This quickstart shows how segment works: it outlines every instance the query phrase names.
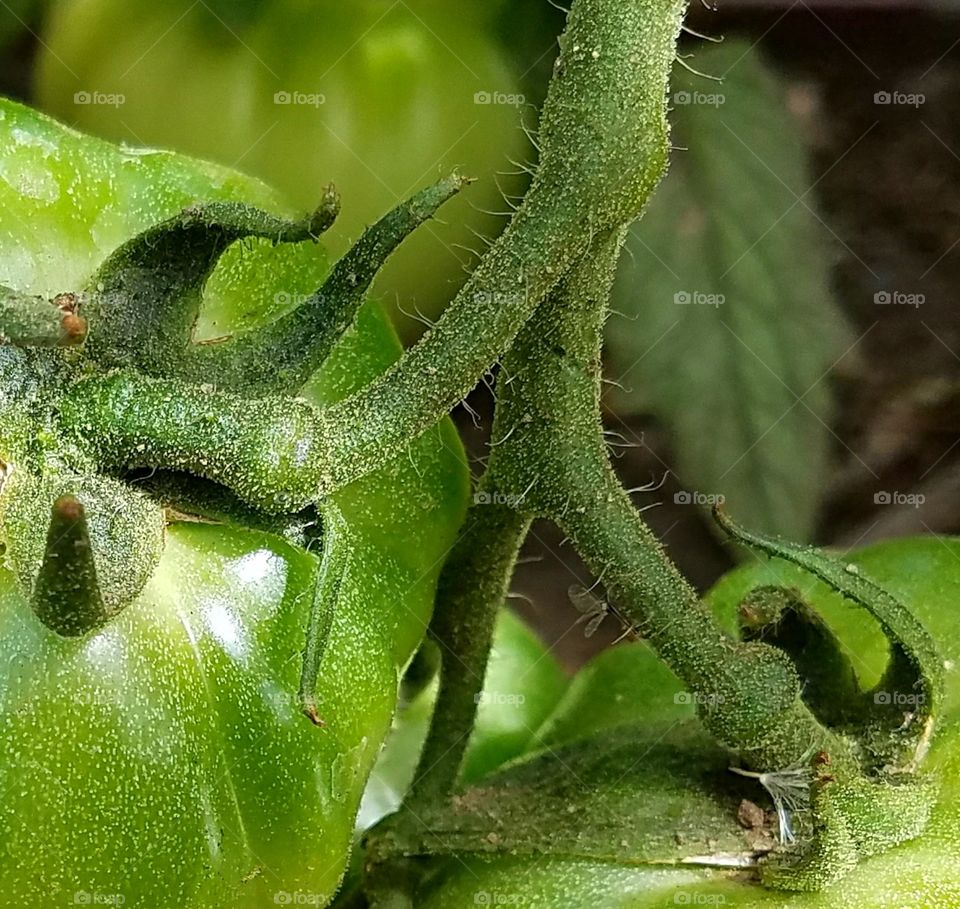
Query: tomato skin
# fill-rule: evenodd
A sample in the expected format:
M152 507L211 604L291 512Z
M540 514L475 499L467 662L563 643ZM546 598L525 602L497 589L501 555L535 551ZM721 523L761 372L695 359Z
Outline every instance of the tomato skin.
M795 894L764 889L740 873L692 868L638 867L550 856L533 860L517 857L494 858L467 856L446 865L416 903L425 909L464 905L520 905L532 909L665 909L679 905L749 907L753 909L915 909L949 909L960 906L960 621L955 608L960 599L960 540L929 537L885 542L845 557L900 598L934 635L947 666L945 711L924 768L940 777L941 788L930 826L920 838L864 861L837 885L820 893ZM660 740L693 709L680 703L681 684L651 663L656 659L644 644L628 644L602 654L575 680L540 734L551 745L577 738L576 720L592 700L608 699L619 687L611 682L615 672L632 681L659 679L659 685L634 705L624 698L606 706L600 718L586 717L587 731L602 736L604 726L637 725L650 732L651 741ZM754 587L773 584L799 587L825 617L854 656L862 684L875 684L886 658L887 645L870 619L830 590L791 565L774 561L750 564L728 574L708 595L708 601L732 628L740 599Z
M297 696L304 631L318 558L270 534L236 526L175 522L168 525L162 560L140 597L101 630L78 639L62 639L38 621L9 569L0 570L0 908L111 903L153 909L223 909L299 902L324 906L336 889L348 856L359 799L394 712L398 678L429 622L438 570L465 512L468 479L462 448L449 422L419 439L407 456L337 494L355 556L338 603L317 693L325 729L315 729L299 712ZM82 287L108 253L126 239L197 201L236 199L287 215L277 195L249 177L173 154L122 148L80 135L15 103L0 100L0 284L46 296ZM206 288L200 335L253 325L280 312L317 287L327 271L327 258L320 246L277 247L258 242L230 248ZM400 346L380 308L370 303L303 394L317 404L335 400L372 378L399 355ZM0 406L0 453L16 450L18 441Z
M315 205L324 185L333 180L344 198L342 213L331 235L340 245L412 192L457 167L480 182L446 208L441 221L427 226L400 249L377 283L389 303L435 315L464 279L468 253L455 247L482 248L472 230L489 237L505 222L482 211L507 212L494 175L517 170L508 159L529 160L531 150L520 126L524 105L517 75L483 21L486 0L459 3L453 16L447 3L425 0L396 5L382 0L290 0L269 4L245 27L228 31L212 10L188 0L159 4L144 0L67 0L54 8L45 36L50 49L42 59L38 94L46 110L105 138L164 146L241 168L280 188L292 203L305 209ZM123 95L122 104L75 103L76 93ZM520 192L517 178L499 178L505 191Z

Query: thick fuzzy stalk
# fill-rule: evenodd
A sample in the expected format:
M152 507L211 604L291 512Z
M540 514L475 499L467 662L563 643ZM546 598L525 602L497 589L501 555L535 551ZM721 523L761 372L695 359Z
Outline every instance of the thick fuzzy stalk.
M607 589L623 619L651 642L665 662L683 679L711 731L752 765L773 770L800 760L813 743L836 745L836 737L825 732L801 700L799 677L786 655L770 646L734 641L723 632L642 519L611 468L600 421L600 370L601 330L623 235L619 230L600 239L523 330L503 365L509 382L502 382L494 432L495 450L492 483L508 501L520 497L523 508L556 521ZM540 453L535 463L528 455L532 450Z
M441 650L440 687L429 734L421 755L408 803L445 798L456 785L477 712L478 697L482 691L497 613L504 603L520 547L525 539L530 521L524 514L504 505L486 504L483 498L476 496L456 545L444 567L439 583L437 607L429 632Z
M509 226L488 251L469 280L435 327L392 368L366 388L323 414L327 453L321 472L321 489L329 493L381 465L384 451L400 451L463 398L509 346L525 322L575 260L585 254L596 234L626 225L638 217L665 170L667 158L666 85L674 57L683 3L678 0L631 0L614 4L604 0L577 0L571 11L540 123L541 161L531 188Z
M79 381L66 395L61 406L61 425L105 470L153 467L180 470L223 484L249 505L268 513L298 512L316 500L318 484L317 410L305 401L278 396L253 400L176 380L146 378L130 370Z

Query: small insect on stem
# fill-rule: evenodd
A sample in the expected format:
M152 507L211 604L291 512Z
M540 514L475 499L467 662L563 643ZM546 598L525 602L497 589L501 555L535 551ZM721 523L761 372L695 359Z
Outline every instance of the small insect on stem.
M569 587L568 596L572 604L581 614L576 624L587 623L583 633L587 639L593 636L610 612L610 607L606 602L592 593L581 585L575 584Z

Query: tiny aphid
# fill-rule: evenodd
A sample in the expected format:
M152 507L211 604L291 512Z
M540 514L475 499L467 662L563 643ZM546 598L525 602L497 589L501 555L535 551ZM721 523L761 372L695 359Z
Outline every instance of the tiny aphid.
M573 584L568 590L568 596L571 602L581 615L576 624L587 623L584 632L585 637L589 638L595 633L609 613L609 607L607 603L579 584Z

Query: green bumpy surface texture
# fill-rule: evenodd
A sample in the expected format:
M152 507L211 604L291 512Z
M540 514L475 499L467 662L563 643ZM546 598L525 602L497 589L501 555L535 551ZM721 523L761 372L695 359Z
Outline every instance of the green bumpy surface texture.
M724 855L716 855L713 868L683 855L682 841L633 861L611 841L609 862L576 857L576 847L567 855L494 857L468 854L445 866L417 901L418 909L442 909L460 905L522 906L526 909L664 909L679 906L719 906L773 909L953 909L960 906L960 622L955 608L960 599L960 540L930 537L884 542L848 556L849 563L897 596L932 634L944 658L945 690L941 716L923 772L940 790L927 829L914 840L859 861L840 882L814 893L790 893L763 888L754 869L723 867ZM629 644L604 653L577 678L537 737L555 750L566 742L611 739L613 728L637 734L636 767L657 760L658 744L681 747L694 711L680 682L662 667L645 644ZM729 574L710 593L707 599L732 632L736 627L738 605L752 589L773 584L797 589L823 615L853 663L861 687L868 690L881 679L890 650L876 622L814 577L781 560L752 563ZM671 798L660 788L647 797L665 804L653 825L669 829L693 798ZM759 784L746 796L769 808ZM717 827L716 852L723 853L723 829ZM569 773L575 769L566 751L561 753ZM497 776L481 782L480 787L492 785ZM646 836L651 843L657 836L656 828ZM583 779L583 786L592 786L596 779ZM631 841L643 832L630 830Z
M102 903L156 909L237 909L287 903L326 904L343 872L360 796L394 711L398 675L426 628L440 564L463 515L467 481L462 449L449 422L418 439L408 453L335 496L348 528L353 554L331 630L316 694L325 729L316 729L301 715L296 693L317 557L273 535L246 527L177 521L167 524L160 564L137 600L100 630L83 638L63 639L39 623L9 566L0 569L0 908ZM109 253L127 239L197 201L239 200L288 217L271 190L237 173L172 154L116 146L82 136L12 102L0 100L0 283L24 294L51 295L81 288ZM206 289L198 336L215 336L264 323L314 291L329 269L323 251L311 244L277 248L257 240L228 249ZM384 369L400 353L396 337L377 305L368 304L303 395L317 405L340 399ZM12 409L0 407L0 455L13 477L28 427Z

